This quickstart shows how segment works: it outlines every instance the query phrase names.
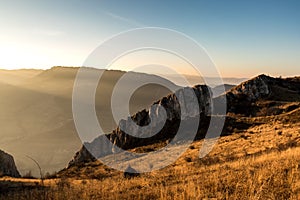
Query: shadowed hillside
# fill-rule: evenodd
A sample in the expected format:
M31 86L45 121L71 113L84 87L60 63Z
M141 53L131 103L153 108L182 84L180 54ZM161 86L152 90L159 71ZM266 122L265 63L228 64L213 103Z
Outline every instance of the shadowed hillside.
M60 169L66 166L76 150L80 147L81 143L75 130L72 113L72 93L74 81L77 73L78 68L55 67L51 69L43 71L37 70L37 72L31 70L17 71L9 71L10 75L17 78L23 75L24 78L13 84L0 82L0 111L0 125L2 129L1 133L0 144L1 148L13 154L20 171L23 174L31 170L35 176L39 174L34 163L25 156L28 155L36 159L41 165L44 171L52 172ZM115 126L115 122L113 121L110 109L110 100L113 86L125 72L117 71L105 71L99 85L96 95L96 104L97 114L105 131L111 131ZM155 100L170 93L169 90L156 84L150 84L138 90L132 97L130 107L131 112L136 112L142 107L147 107ZM126 92L132 83L139 78L160 81L171 87L178 87L168 81L156 76L137 73L127 73L127 77L124 84L121 85L121 89ZM9 72L4 70L2 77ZM89 70L97 70L92 68Z
M14 85L22 84L25 81L31 78L32 78L42 72L44 70L32 69L26 69L14 70L10 70L0 69L0 82L9 84Z

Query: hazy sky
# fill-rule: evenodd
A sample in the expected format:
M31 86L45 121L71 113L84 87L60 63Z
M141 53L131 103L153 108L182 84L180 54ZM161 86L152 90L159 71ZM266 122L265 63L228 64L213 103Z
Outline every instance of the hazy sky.
M126 1L102 0L95 1L83 0L53 0L49 1L35 0L0 0L0 68L49 68L54 65L81 66L89 53L106 39L119 32L139 27L150 26L170 28L184 33L195 39L199 43L204 46L218 67L222 75L228 77L250 77L262 73L273 75L300 75L300 1L282 0L232 1L228 0L187 1L161 0L130 0Z

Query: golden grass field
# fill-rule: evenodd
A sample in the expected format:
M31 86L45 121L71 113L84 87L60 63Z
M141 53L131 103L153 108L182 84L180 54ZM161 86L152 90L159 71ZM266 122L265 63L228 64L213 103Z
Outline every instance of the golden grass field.
M277 116L244 118L239 119L245 121L249 120L258 124L245 131L222 137L209 155L202 159L198 158L199 149L203 141L197 141L172 165L158 171L147 173L131 179L124 178L122 173L104 166L98 161L91 163L86 163L80 166L74 166L59 173L58 178L46 179L42 188L40 180L29 180L5 178L0 179L2 183L10 181L10 185L15 184L15 188L6 193L0 195L1 199L275 199L300 199L300 120L300 108Z

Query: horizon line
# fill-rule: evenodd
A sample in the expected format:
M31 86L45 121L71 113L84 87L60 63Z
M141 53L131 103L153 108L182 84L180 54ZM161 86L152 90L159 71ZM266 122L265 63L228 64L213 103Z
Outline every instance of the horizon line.
M24 67L11 69L0 67L0 70L11 71L31 70L42 71L50 70L54 68L80 68L84 67L87 68L109 70L114 71L129 72L142 73L147 74L151 74L151 73L135 71L127 71L123 69L109 69L93 67L85 66L70 66L56 65L51 67L45 68L38 68ZM282 77L286 78L291 77L296 77L300 76L300 74L296 75L279 75L275 76L265 72L262 72L255 75L250 76L246 77L241 77L225 76L221 76L222 78L231 79L249 79L249 78L258 76L263 74L274 77ZM161 73L162 75L173 76L177 76L178 74ZM191 74L183 74L181 75L190 76L195 76L197 75ZM215 78L217 77L208 76L205 78ZM158 75L153 73L152 75ZM205 76L200 76L203 77Z

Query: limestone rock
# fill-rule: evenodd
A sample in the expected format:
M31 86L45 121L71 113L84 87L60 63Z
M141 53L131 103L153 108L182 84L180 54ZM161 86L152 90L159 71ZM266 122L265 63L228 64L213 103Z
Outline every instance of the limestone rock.
M195 118L197 116L205 116L210 114L211 93L208 87L204 85L196 85L198 86L181 88L174 93L167 96L153 103L153 104L149 109L140 111L134 115L129 117L125 120L121 120L118 127L110 134L100 136L90 143L85 143L81 150L77 153L69 164L68 166L91 159L90 151L94 157L98 158L115 152L117 148L110 148L111 144L122 149L131 149L137 147L155 143L161 141L166 141L171 139L175 136L181 120L187 120L191 118ZM104 136L109 140L102 140Z
M270 94L270 90L269 85L273 78L265 75L261 75L251 80L247 81L232 89L231 92L235 97L242 95L246 96L249 101L254 101L262 97L265 97L269 95Z

